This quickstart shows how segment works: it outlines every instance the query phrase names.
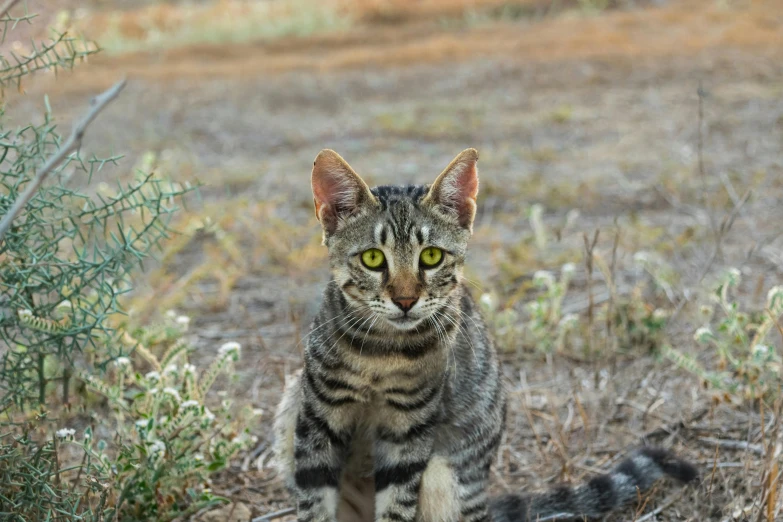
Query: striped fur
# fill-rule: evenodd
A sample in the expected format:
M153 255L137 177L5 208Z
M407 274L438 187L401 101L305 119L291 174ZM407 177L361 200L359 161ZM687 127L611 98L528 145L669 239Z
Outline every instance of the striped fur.
M289 381L275 421L275 451L277 464L296 500L299 522L433 522L522 521L564 516L600 516L629 501L664 474L688 481L696 476L694 468L661 450L643 449L606 476L597 477L581 487L556 489L535 497L510 496L490 501L487 495L488 475L504 429L506 400L496 353L473 301L462 282L462 268L473 221L478 182L475 150L469 149L458 156L431 186L381 187L370 189L336 153L324 150L314 162L313 186L316 214L323 226L332 274L307 341L303 370ZM381 249L387 262L381 269L370 269L361 263L361 253L368 249ZM418 260L422 250L433 246L443 250L443 261L430 269ZM408 310L399 304L401 298L412 304Z

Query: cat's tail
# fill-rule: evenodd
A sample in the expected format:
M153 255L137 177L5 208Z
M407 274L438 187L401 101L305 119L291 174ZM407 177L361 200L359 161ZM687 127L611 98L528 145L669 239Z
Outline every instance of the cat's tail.
M561 486L537 495L507 495L495 499L491 507L492 522L534 522L579 520L602 517L614 510L636 500L654 485L658 479L668 476L682 483L692 482L698 478L698 471L693 465L663 449L648 447L643 447L635 452L608 473L594 477L584 484L573 486Z

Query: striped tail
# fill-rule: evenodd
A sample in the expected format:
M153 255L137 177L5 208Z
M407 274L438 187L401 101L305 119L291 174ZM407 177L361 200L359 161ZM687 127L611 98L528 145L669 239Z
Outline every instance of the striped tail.
M698 471L692 464L677 457L664 449L645 447L636 451L607 474L594 477L586 483L574 487L560 486L539 495L505 495L494 500L491 508L492 522L534 522L557 521L602 517L616 509L632 502L652 487L655 482L666 475L682 483L687 483L698 479Z

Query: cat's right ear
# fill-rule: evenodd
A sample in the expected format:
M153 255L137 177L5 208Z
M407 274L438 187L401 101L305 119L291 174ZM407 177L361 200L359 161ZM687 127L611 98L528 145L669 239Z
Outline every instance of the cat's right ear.
M323 226L325 235L332 235L344 220L355 214L368 205L377 205L377 201L364 181L359 177L342 157L334 151L329 149L323 149L315 159L311 179L316 216Z

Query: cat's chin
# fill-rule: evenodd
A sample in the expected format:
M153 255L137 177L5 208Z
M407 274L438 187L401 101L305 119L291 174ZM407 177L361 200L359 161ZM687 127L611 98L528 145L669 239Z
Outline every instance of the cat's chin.
M421 324L424 318L414 318L406 316L395 318L386 318L386 323L391 326L394 330L401 331L408 331L414 329Z

